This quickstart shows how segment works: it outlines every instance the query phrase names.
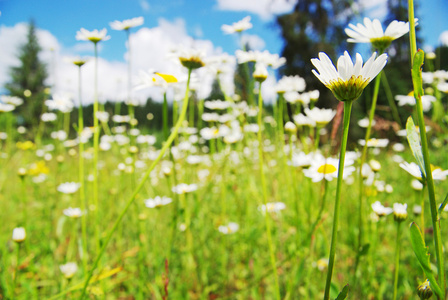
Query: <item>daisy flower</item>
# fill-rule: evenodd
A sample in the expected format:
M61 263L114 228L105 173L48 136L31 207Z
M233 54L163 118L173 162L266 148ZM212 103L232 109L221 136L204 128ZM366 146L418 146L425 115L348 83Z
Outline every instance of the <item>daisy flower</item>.
M372 138L367 141L367 147L383 148L388 146L389 140L387 139L380 139ZM362 146L364 146L366 143L364 139L361 139L357 142Z
M73 218L78 218L82 216L82 210L79 208L74 208L70 207L68 208L63 210L63 214L68 217Z
M390 23L384 32L380 21L377 19L372 20L368 18L364 18L364 24L358 23L357 25L349 24L349 28L344 29L346 33L350 38L346 41L353 43L371 43L373 47L382 51L390 45L392 41L400 37L409 32L410 28L409 22L404 22L395 20Z
M380 203L382 202L376 201L371 205L372 209L377 216L380 217L388 215L392 213L393 211L393 209L389 207L385 207Z
M407 217L408 216L407 211L407 204L395 203L394 202L393 209L394 219L398 222L404 221Z
M417 103L416 102L412 92L408 95L396 95L394 99L398 101L398 105L401 106L408 105L413 106ZM436 101L436 97L429 95L423 95L421 98L423 111L427 112L431 109L432 103L432 102Z
M336 111L331 109L322 109L315 107L313 109L305 108L304 112L305 112L306 116L312 120L317 125L322 127L328 124L333 118L336 114Z
M197 190L198 187L197 184L186 184L182 183L175 186L172 189L172 190L174 193L179 194L184 194L192 192Z
M73 277L76 272L77 272L78 268L77 264L74 262L69 262L69 263L62 265L59 266L60 270L65 277L65 278L69 279Z
M239 225L237 223L231 222L226 225L219 226L218 229L220 232L227 235L227 234L231 234L234 233L239 230Z
M237 32L238 33L249 29L253 27L253 26L250 22L251 18L250 16L246 16L246 17L239 21L234 23L231 25L227 25L225 24L221 26L221 28L225 34L232 34Z
M129 19L122 21L114 21L109 23L112 29L117 30L128 30L131 28L143 25L144 19L143 17L134 17L136 18Z
M305 90L306 84L304 79L297 75L295 76L284 76L279 80L274 88L277 93L280 94L293 91L298 92L302 92Z
M26 233L25 228L21 227L16 227L18 228L14 228L13 231L12 238L14 242L19 243L23 242L26 238Z
M383 54L376 58L376 52L370 57L364 65L362 57L358 52L356 55L356 60L354 64L347 50L343 55L339 57L337 64L337 70L328 56L323 52L319 52L319 58L311 59L312 64L316 67L317 71L312 69L313 74L326 86L330 89L336 98L341 101L354 101L362 94L363 90L383 69L387 62L388 54Z
M313 161L308 169L303 170L305 176L311 178L313 182L319 182L323 180L331 181L338 176L338 171L339 159L333 158L327 158L323 157L318 157ZM352 174L355 170L355 166L346 166L344 169L344 173L343 175L345 179Z
M101 41L105 41L110 39L110 36L107 36L107 31L105 28L100 31L96 29L92 31L89 31L81 27L80 31L77 32L76 37L77 40L90 41L96 44L97 43Z
M172 199L170 198L165 196L161 197L160 196L156 196L156 197L152 199L148 199L143 202L145 202L145 206L149 208L158 208L162 206L166 205L172 202Z
M281 202L270 202L265 205L264 204L258 207L260 208L258 208L261 212L265 213L266 211L270 213L272 212L276 212L277 213L286 208L286 207L285 203Z
M67 182L59 185L57 188L58 191L65 194L71 194L76 193L80 186L80 183L72 182Z

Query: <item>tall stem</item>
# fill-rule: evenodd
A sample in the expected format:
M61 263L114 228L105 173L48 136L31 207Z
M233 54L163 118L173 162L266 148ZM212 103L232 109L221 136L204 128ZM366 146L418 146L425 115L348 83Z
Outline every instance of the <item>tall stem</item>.
M340 198L342 185L344 164L345 164L345 157L350 121L350 117L352 106L353 101L345 101L344 104L343 133L339 160L337 186L335 203L334 210L333 226L331 244L330 249L329 262L327 274L325 291L324 300L328 300L330 296L330 289L335 257L336 249L336 245L338 229L338 224L340 208Z
M401 221L397 222L397 233L396 238L395 257L395 263L394 280L393 299L394 300L398 299L397 298L398 281L399 267L400 246L400 244L401 226Z
M85 190L84 169L84 145L81 136L84 128L83 115L82 100L81 65L78 68L78 95L79 99L78 114L78 129L79 151L79 177L80 187L79 192L80 206L83 214L81 222L82 240L82 258L83 268L84 272L87 272L87 237L86 230L87 226L86 221L87 221L86 216Z
M81 295L79 299L84 299L86 292L87 287L100 260L113 234L117 228L127 211L134 201L137 195L142 188L150 174L170 146L177 135L179 129L185 117L187 109L188 103L189 86L191 74L191 69L189 69L188 75L187 86L185 96L183 102L182 110L179 118L171 134L162 148L159 154L148 169L141 180L129 199L127 200L126 205L116 220L112 228L105 239L101 249L97 256L84 284Z
M258 126L259 128L258 133L259 155L259 164L263 197L265 208L265 216L266 230L268 241L270 256L271 264L273 271L275 283L276 293L276 299L281 300L279 282L276 265L275 251L272 239L271 227L267 202L268 197L268 193L265 178L264 172L263 153L262 128L262 116L263 102L261 90L261 83L260 81L258 95L259 95L258 104L259 111L258 112Z
M98 50L97 43L94 43L95 60L94 73L94 117L94 155L93 164L94 162L93 171L94 178L93 183L93 202L95 210L94 211L94 224L95 230L96 250L98 254L100 247L100 242L98 222L98 213L99 209L98 204L99 193L98 188L98 163L99 141L99 135L100 127L99 129L98 119L97 115L99 106L98 99Z
M416 104L419 126L422 148L424 162L426 174L426 180L428 189L430 209L434 235L434 239L437 262L439 285L445 296L446 292L445 273L442 243L439 219L436 200L435 197L435 190L430 161L428 143L424 119L421 96L416 93ZM408 0L408 9L410 28L411 61L413 66L414 61L414 56L417 51L416 42L413 0ZM418 91L417 87L418 83L413 80L414 90Z
M367 158L367 148L368 140L370 139L372 124L375 113L379 90L382 72L381 71L375 79L374 91L370 110L369 115L369 123L365 135L365 143L362 150L361 160L360 162L358 178L359 182L358 215L358 243L356 251L360 251L363 243L363 201L364 183L362 175L363 166ZM358 266L359 258L359 254L357 256L355 267L355 273Z

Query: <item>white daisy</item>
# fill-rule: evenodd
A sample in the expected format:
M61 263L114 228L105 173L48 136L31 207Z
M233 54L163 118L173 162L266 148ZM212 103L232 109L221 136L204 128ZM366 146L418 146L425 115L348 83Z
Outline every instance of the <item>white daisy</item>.
M16 227L18 228L14 228L13 231L12 238L14 242L19 243L23 242L26 238L26 233L25 228L21 227Z
M237 223L231 222L226 225L222 225L218 227L218 230L222 233L228 235L226 234L230 234L234 233L239 230L239 225Z
M361 95L363 90L381 71L387 63L388 54L383 54L376 58L376 52L372 54L372 55L364 65L362 57L358 52L356 55L356 60L354 64L347 51L338 59L337 66L337 70L328 56L323 52L319 52L319 58L311 59L312 64L316 67L317 71L312 69L313 74L326 86L331 90L336 98L341 101L351 101L355 100Z
M286 204L282 202L270 202L265 205L264 204L260 206L259 207L258 209L263 213L267 212L266 211L270 213L275 212L277 213L286 208Z
M377 19L372 20L368 18L364 18L364 24L358 23L357 25L349 24L349 28L344 29L346 33L350 38L346 41L354 43L371 43L375 48L383 50L387 48L392 41L400 37L409 32L410 28L409 22L404 22L395 20L390 23L384 32L380 21ZM414 24L417 25L417 22Z
M80 187L80 183L72 182L67 182L59 185L57 188L58 191L65 194L73 194L73 193L77 192Z
M303 170L305 176L311 178L313 182L318 182L324 180L331 181L338 176L338 169L339 159L333 158L327 158L323 157L318 157L313 161L308 169ZM351 175L355 170L355 166L349 166L345 165L344 170L343 177L344 179Z
M174 193L179 194L184 194L192 192L197 190L198 187L197 184L186 184L182 183L175 186L172 189L172 190Z
M80 31L78 31L76 35L76 39L79 40L90 41L96 44L97 43L101 41L105 41L110 39L110 36L107 36L107 31L105 28L100 31L96 29L92 31L89 31L81 27Z
M222 31L227 34L232 34L237 32L239 33L243 31L247 30L253 27L253 26L250 22L251 18L250 16L246 16L246 17L239 21L234 23L231 25L227 25L225 24L221 26Z
M109 23L112 29L117 30L128 30L131 28L143 25L144 19L143 17L134 17L136 18L129 19L122 21L114 21Z
M151 199L147 199L143 202L145 202L145 206L149 208L158 208L162 206L166 205L172 202L172 199L168 197L164 196L163 197L157 196L155 198Z
M77 264L74 262L70 262L59 266L60 270L67 279L69 279L73 277L76 272L77 272L78 268Z
M68 208L63 210L63 214L68 217L71 218L78 218L82 216L82 210L79 208L74 208L70 207Z
M317 124L315 125L322 126L320 127L327 125L333 118L336 114L336 111L331 109L321 109L317 107L312 108L314 109L305 108L304 112L305 112L306 116L312 120Z
M393 209L389 207L384 207L379 201L375 201L371 206L376 215L380 217L388 215L392 213L393 211Z

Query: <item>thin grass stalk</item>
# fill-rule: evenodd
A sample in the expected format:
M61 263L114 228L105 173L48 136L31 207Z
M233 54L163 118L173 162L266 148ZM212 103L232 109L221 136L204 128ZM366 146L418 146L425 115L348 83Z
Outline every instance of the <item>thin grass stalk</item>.
M163 146L159 154L148 169L141 180L129 199L128 199L124 208L116 220L112 228L105 239L101 249L97 256L84 284L81 295L79 299L84 299L86 292L87 287L100 260L105 251L106 248L118 226L129 208L131 206L140 190L142 189L147 179L152 171L161 159L165 153L167 149L169 149L176 136L180 128L185 117L187 111L188 101L189 87L191 74L191 69L189 69L188 74L187 86L185 96L183 102L182 110L179 118L168 139Z
M274 277L276 293L276 299L279 300L281 299L279 281L277 271L276 262L275 251L272 239L271 226L269 217L268 204L268 193L265 179L263 157L262 125L262 117L263 101L261 89L261 81L259 85L258 96L258 109L259 107L258 116L258 123L259 131L258 129L259 157L259 163L264 205L265 205L265 214L266 232L267 236L270 255L271 264Z
M93 114L94 120L94 138L93 145L94 143L93 174L94 175L93 182L93 203L95 208L94 213L94 220L96 252L100 251L100 241L98 219L98 209L99 211L98 202L99 197L98 182L98 164L99 142L99 131L100 131L97 114L99 109L98 96L98 50L97 43L94 43L95 62L94 71L94 104L93 108L94 110Z
M363 242L363 229L364 225L363 218L363 203L364 181L362 175L363 166L367 158L368 141L370 138L373 120L375 113L381 78L383 71L378 74L378 75L375 79L375 83L371 106L369 114L369 123L365 135L364 139L365 143L362 150L361 159L359 169L358 178L359 182L358 213L358 243L356 251L358 253L362 246ZM359 256L357 253L357 257L355 265L355 275L358 266L359 260Z
M340 199L342 186L344 163L345 165L345 156L348 136L350 121L350 117L353 101L345 101L344 104L343 133L339 160L338 171L337 186L335 204L334 209L333 226L331 242L328 269L327 273L324 300L329 300L330 296L330 290L335 258L337 237L338 229L338 225L340 209Z
M439 285L445 295L446 294L445 271L444 265L443 246L441 236L438 212L435 196L435 190L430 161L428 143L424 119L422 104L421 95L415 94L417 113L420 133L423 156L426 174L426 181L428 189L429 199L434 236L435 249L437 262ZM414 5L413 0L408 0L408 9L410 28L410 45L411 63L414 64L414 56L417 52L415 29L414 10ZM413 80L414 90L418 90L416 88L417 83Z
M86 211L85 194L85 189L84 166L84 145L81 137L84 127L83 115L82 100L81 66L78 66L78 95L79 99L78 114L78 138L79 152L78 156L79 160L79 173L78 173L80 185L79 192L80 205L82 213L85 214L81 218L82 252L81 256L84 274L87 272L87 235L86 231L87 225Z
M401 221L397 222L396 244L395 251L395 258L394 277L394 283L393 296L393 300L396 300L397 298L398 283L399 267L400 248L401 242L400 244L401 230Z

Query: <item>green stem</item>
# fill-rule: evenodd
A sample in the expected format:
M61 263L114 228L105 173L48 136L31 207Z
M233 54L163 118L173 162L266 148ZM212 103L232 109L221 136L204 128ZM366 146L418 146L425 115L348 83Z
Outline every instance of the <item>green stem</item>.
M373 120L375 113L379 90L382 72L381 71L375 79L374 91L370 110L369 115L369 123L365 135L365 145L363 146L358 176L359 180L358 215L358 243L356 251L359 252L362 246L363 242L363 224L364 226L363 217L363 203L364 187L364 183L362 175L363 166L367 158L367 145L370 138ZM358 266L359 258L358 254L355 265L355 275Z
M181 126L186 114L188 103L189 86L191 74L191 69L189 69L188 74L187 87L180 116L171 134L168 139L163 146L159 154L148 169L141 180L137 187L134 191L131 196L127 201L125 207L116 220L112 228L105 239L101 249L97 256L91 269L87 277L83 287L82 293L79 299L84 299L86 292L87 287L100 260L113 234L116 230L121 221L129 208L131 206L140 190L142 189L147 179L154 168L161 159L167 150L171 145L177 134L180 127Z
M78 93L79 97L78 116L78 128L79 150L79 155L78 153L79 161L79 178L80 186L79 193L80 205L82 213L84 214L86 213L85 192L84 166L84 145L81 139L81 135L83 131L84 127L83 117L82 98L81 70L81 66L79 66L78 73ZM81 219L82 245L82 256L83 270L85 274L87 271L87 235L86 231L87 225L87 219L85 215Z
M261 82L259 85L258 97L259 95L258 104L259 109L258 114L258 124L259 128L258 132L259 154L259 163L264 204L265 206L265 215L266 231L268 239L269 250L272 269L274 276L276 292L276 299L279 300L281 299L279 282L276 265L275 251L272 239L271 226L270 222L267 201L268 197L268 193L265 178L264 172L263 153L262 128L262 118L263 100L261 90Z
M330 249L329 262L327 274L325 291L324 300L328 300L330 296L330 289L335 257L337 236L338 230L338 226L340 207L340 200L342 185L344 164L345 162L345 157L348 135L350 121L350 117L353 101L345 101L344 106L343 134L339 160L338 171L337 186L335 203L334 210L333 226L331 244Z
M401 245L400 241L401 231L401 223L399 220L397 223L396 248L395 246L395 263L394 280L393 299L394 300L398 299L397 298L398 281L399 267L400 246Z
M17 284L19 262L20 257L20 253L21 243L19 243L17 244L16 261L16 265L14 271L14 277L12 289L12 297L14 300L15 296L15 291Z
M97 43L94 43L95 60L94 73L94 117L94 138L93 145L94 143L93 174L94 177L93 182L93 203L95 208L94 213L94 226L95 230L96 250L98 254L100 247L100 242L98 222L98 209L99 211L98 202L99 195L98 186L98 164L99 142L99 132L100 130L97 115L99 109L98 96L98 50Z
M428 143L424 119L421 96L416 93L416 103L420 134L421 139L423 156L426 174L426 180L428 188L429 199L431 214L434 235L434 239L438 270L439 284L445 296L446 292L445 273L443 251L443 246L441 236L438 212L435 196L435 190L430 161ZM410 28L411 61L413 67L414 57L417 51L416 42L413 0L408 0L408 9ZM414 90L418 91L417 87L418 83L413 80Z
M390 86L387 79L386 74L385 72L381 72L383 73L381 79L384 89L388 103L391 109L392 116L401 128L403 128L403 124L402 124L398 110L395 102L393 96Z
M164 94L163 111L163 132L165 141L167 139L169 134L168 133L168 110L167 95L165 90Z

